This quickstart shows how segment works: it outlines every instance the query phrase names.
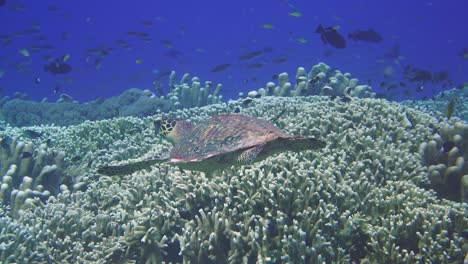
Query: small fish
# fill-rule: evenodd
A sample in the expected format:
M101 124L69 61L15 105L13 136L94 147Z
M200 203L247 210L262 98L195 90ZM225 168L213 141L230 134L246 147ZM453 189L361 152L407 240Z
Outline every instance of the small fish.
M278 80L279 76L279 74L273 74L271 78L273 79L271 80Z
M289 16L296 17L297 17L297 18L302 16L302 13L297 11L289 13Z
M353 40L356 41L363 41L377 43L381 42L383 39L381 35L379 33L372 29L367 29L369 30L358 30L348 34L348 38Z
M54 91L54 94L57 94L60 90L61 87L58 85L56 85L53 91Z
M267 29L273 29L276 27L272 24L264 24L263 23L262 28Z
M34 81L37 85L38 84L41 82L41 79L38 77L36 77Z
M137 59L136 58L135 63L140 65L143 64L144 60L142 59Z
M71 56L70 54L67 54L62 57L62 62L65 62L69 60Z
M213 72L221 72L227 69L232 65L230 64L221 64L216 66L210 71Z
M447 106L446 111L446 116L449 121L452 116L454 111L455 105L455 101L456 100L452 99Z
M71 160L72 162L76 162L81 161L82 157L81 159L81 156L77 156L79 155L72 157Z
M249 98L247 98L243 100L242 104L245 106L249 105L252 101L253 103L253 99Z
M240 113L240 109L241 108L237 107L235 108L234 108L233 112L236 113Z
M275 64L280 64L288 61L288 57L284 55L281 55L277 57L273 59L272 58L272 63Z
M263 51L264 50L260 50L256 51L250 52L249 53L241 55L240 57L239 55L239 60L243 61L246 60L250 60L259 56L262 55Z
M393 90L399 87L398 86L397 84L393 84L387 87L387 89L388 91Z
M308 40L302 37L300 37L296 39L299 43L305 44L308 43Z
M247 65L247 69L259 69L263 67L263 64L261 63L253 63L255 64L251 64Z
M23 135L30 138L34 139L38 138L43 135L43 133L35 131L30 129L27 129L23 131Z
M25 152L22 153L22 159L31 158L33 157L33 154L30 152L25 151Z
M26 49L22 49L18 50L19 53L25 57L29 57L30 55L29 51Z
M456 147L455 143L452 141L447 141L442 144L442 150L444 153L448 153L449 152L455 147Z

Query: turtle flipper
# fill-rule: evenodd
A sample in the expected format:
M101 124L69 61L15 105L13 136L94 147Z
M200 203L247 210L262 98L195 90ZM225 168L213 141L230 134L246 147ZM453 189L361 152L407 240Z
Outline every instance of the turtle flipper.
M236 160L238 163L243 164L249 164L253 162L261 151L265 145L266 144L262 144L255 146L244 151L239 154Z
M109 176L120 175L127 175L144 169L148 169L153 165L159 163L161 163L167 161L167 159L155 158L151 158L146 160L120 165L104 166L97 169L97 172L100 174Z

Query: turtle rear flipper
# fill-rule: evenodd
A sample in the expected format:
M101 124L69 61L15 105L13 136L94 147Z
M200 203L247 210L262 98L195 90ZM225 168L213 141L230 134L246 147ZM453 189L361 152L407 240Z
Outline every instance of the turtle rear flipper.
M161 163L167 161L167 159L155 158L151 158L142 161L134 162L122 165L103 166L103 167L98 168L97 171L100 174L109 176L120 175L125 175L135 173L133 172L139 171L144 169L148 169L153 165L159 163Z

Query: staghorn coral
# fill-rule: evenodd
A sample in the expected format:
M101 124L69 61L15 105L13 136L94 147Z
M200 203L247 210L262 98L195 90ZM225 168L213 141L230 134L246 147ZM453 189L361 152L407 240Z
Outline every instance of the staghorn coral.
M241 263L252 262L325 263L364 262L369 263L430 262L461 262L466 254L462 234L468 226L466 204L438 198L434 190L430 190L430 177L418 147L432 138L435 129L444 123L429 115L387 101L371 99L356 99L348 103L323 97L267 97L253 100L252 107L240 109L241 113L271 119L276 117L276 124L288 133L323 137L329 144L321 151L306 151L302 153L282 153L258 163L235 170L230 170L208 177L204 174L178 170L167 165L156 166L149 172L142 171L119 179L104 177L89 182L87 189L71 193L66 189L42 207L25 209L17 221L30 227L30 236L40 247L31 247L25 251L24 256L38 256L38 260L67 263L80 262L175 262L210 263L222 262ZM51 144L58 150L73 152L64 159L83 152L94 162L87 174L97 176L92 169L112 159L121 160L162 151L167 145L153 134L149 124L150 118L120 118L59 129L49 128ZM198 108L175 111L170 115L195 121L217 114L230 111L239 106L238 101ZM16 234L13 230L3 235Z
M358 85L359 79L351 78L351 74L347 73L342 73L338 70L331 71L331 67L322 62L313 66L309 73L306 72L305 68L301 67L298 68L295 78L295 86L290 82L288 74L285 72L278 75L278 85L272 82L267 83L265 88L261 88L257 91L252 91L248 93L248 97L256 97L257 95L266 96L272 95L277 96L301 96L316 95L339 96L348 96L364 98L372 98L376 94L372 92L372 88L368 85Z
M52 195L56 195L64 178L63 170L64 166L64 153L49 150L45 144L43 144L36 148L32 142L24 142L17 139L3 136L0 157L0 175L3 175L0 188L0 200L3 205L10 205L11 209L11 216L17 217L21 209L25 206L32 206L36 204L34 198L38 198L43 201L47 200Z

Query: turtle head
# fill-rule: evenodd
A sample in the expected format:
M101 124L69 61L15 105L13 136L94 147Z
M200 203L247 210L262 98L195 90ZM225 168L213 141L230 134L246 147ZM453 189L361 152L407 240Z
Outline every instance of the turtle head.
M177 122L175 119L167 118L159 118L154 121L154 125L156 130L156 134L158 134L166 138L170 139L172 138L171 133L172 132L173 132L176 126Z

